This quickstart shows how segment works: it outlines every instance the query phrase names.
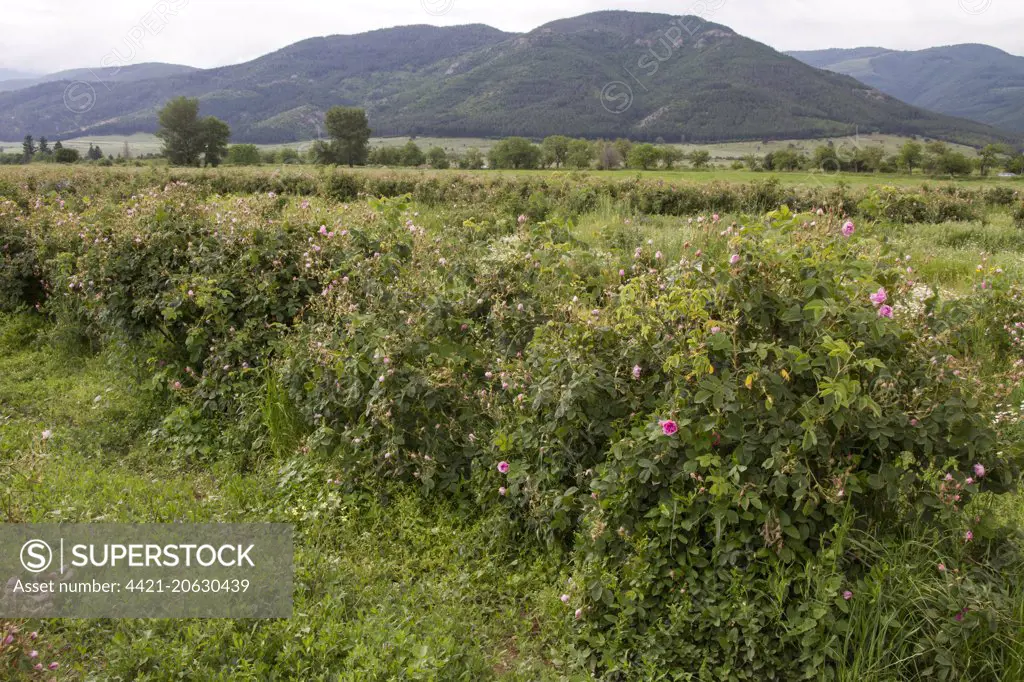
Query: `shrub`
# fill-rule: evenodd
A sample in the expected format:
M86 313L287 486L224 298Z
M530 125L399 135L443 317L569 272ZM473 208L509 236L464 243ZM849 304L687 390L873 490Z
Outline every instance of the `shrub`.
M939 501L933 484L944 471L968 472L976 457L993 461L992 432L959 382L931 361L940 352L899 322L880 317L867 298L880 284L893 288L898 274L875 271L838 239L813 238L781 212L770 230L748 228L730 244L740 263L674 267L635 277L598 316L584 311L538 330L522 369L506 381L526 387L524 400L498 422L496 439L512 464L507 493L524 520L546 535L570 532L580 517L574 602L585 615L584 635L595 665L607 675L633 676L646 669L704 670L715 679L795 679L816 676L827 662L841 612L836 603L858 570L844 559L844 532L855 525L885 533L928 515Z
M180 175L203 180L140 191L132 175L101 191L118 201L94 203L92 178L42 176L3 190L15 198L0 205L3 302L25 304L32 280L45 282L43 310L100 339L124 337L151 348L153 383L176 403L158 436L192 458L213 458L224 439L239 451L255 441L286 449L301 441L304 457L321 458L349 489L399 482L452 497L470 509L503 506L514 529L563 550L574 570L570 596L583 654L601 679L645 679L676 670L707 679L795 679L824 677L855 655L847 645L873 586L884 585L883 550L893 540L925 528L930 552L964 568L965 582L934 593L959 598L973 629L944 628L941 647L913 623L902 635L914 658L908 673L923 677L981 676L986 655L966 656L987 623L999 638L1015 636L998 570L1020 560L1002 529L968 515L982 492L999 492L1014 482L1017 447L997 447L984 388L971 380L962 356L975 328L1013 353L1012 341L979 324L1006 325L1020 305L1010 284L948 305L931 300L915 309L905 275L882 245L843 238L833 216L812 222L783 208L746 227L707 234L706 256L686 245L678 264L638 242L638 228L623 225L605 233L601 250L577 241L559 216L571 206L615 204L673 213L711 205L750 209L774 200L834 209L856 197L870 215L908 220L948 210L966 216L978 202L977 193L881 191L875 196L785 190L776 183L673 188L657 183L587 182L584 187L533 178L428 180L409 175L325 173ZM341 206L279 195L310 190L327 198L388 197ZM411 197L445 209L421 216ZM239 186L256 196L216 196ZM942 601L929 596L923 620Z

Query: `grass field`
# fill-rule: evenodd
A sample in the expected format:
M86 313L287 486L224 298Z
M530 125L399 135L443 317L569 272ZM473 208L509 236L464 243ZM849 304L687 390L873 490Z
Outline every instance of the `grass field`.
M281 620L0 620L60 669L60 680L523 680L800 679L855 681L1024 679L1024 501L1017 491L1024 437L1024 341L1011 330L1024 328L1024 232L1014 211L1024 209L1018 183L848 176L824 178L743 172L575 173L274 169L0 167L0 516L4 522L283 522L297 529L294 617ZM0 678L39 680L23 663L18 651L0 648ZM792 211L778 207L767 178L778 177L791 195ZM867 296L887 288L892 318ZM667 183L696 207L687 211L663 191ZM946 473L964 499L946 503Z

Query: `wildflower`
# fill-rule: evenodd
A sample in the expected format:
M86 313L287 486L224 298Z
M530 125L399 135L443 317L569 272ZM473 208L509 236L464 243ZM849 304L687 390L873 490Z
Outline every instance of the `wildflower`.
M962 621L964 616L963 612L959 612L954 617L957 622L961 622Z
M843 236L848 238L854 234L855 230L855 224L851 221L847 221L842 228L842 232Z
M29 638L34 641L38 636L38 632L34 631L30 633Z
M937 567L939 572L942 573L946 572L946 568L945 564L940 562Z
M51 662L48 667L50 671L55 671L59 669L60 665L58 662Z
M178 381L175 381L173 385L174 390L179 390L182 388L182 384Z
M582 608L580 608L575 611L575 618L576 620L580 620L582 618L583 612Z
M503 486L498 488L498 492L500 496L505 496L507 493L507 489Z
M816 212L817 215L820 216L824 216L825 213L823 209L822 208L818 208Z
M919 425L919 421L915 418L914 418L910 420L910 422L911 426L916 427Z
M487 371L486 373L485 371L485 378L489 380L493 378L493 374L491 371Z
M721 330L722 329L718 326L714 326L710 330L712 334L718 334Z
M739 263L741 259L740 255L738 254L733 254L730 258L730 264L735 265Z
M3 641L4 645L9 645L14 642L14 638L13 634L8 634L4 639Z
M980 463L976 463L973 468L975 474L978 478L982 478L986 475L986 470L984 466Z
M619 276L621 277L625 276L625 272L624 269L620 269L619 272Z
M878 313L879 317L887 318L889 319L893 318L894 314L893 307L886 305L882 305L879 309Z
M29 652L29 658L30 658L34 659L38 657L38 651L34 650L33 650Z
M884 287L878 290L877 292L870 295L870 301L877 307L878 307L886 303L887 299L887 293Z
M667 436L671 436L678 432L678 426L676 422L672 420L665 420L660 422L663 434Z
M848 601L852 599L853 595L852 591L848 590L845 590L842 595L844 600Z
M568 604L570 601L570 597L568 594L565 594L561 595L560 599L564 604Z
M632 374L635 379L641 379L642 369L639 365L635 365L632 370Z
M38 663L32 668L37 671L42 671L43 669L43 667L42 663Z
M661 260L663 257L663 255L661 251L657 251L655 254L655 259L657 260Z
M329 231L326 225L321 225L319 229L319 234L323 236L327 235Z
M965 484L967 485L971 485L975 482L973 478L971 477L967 477L969 478L965 479Z
M187 293L188 297L194 297L194 290L189 289Z
M503 474L507 474L510 469L510 464L506 461L501 461L497 466L498 471Z
M715 213L712 217L713 221L717 223L718 222L720 221L720 217L719 214Z
M43 441L45 441L52 437L53 433L51 429L47 429L42 432L41 436Z
M970 530L968 530L965 535L965 542L971 542L973 539L973 532Z
M522 225L526 223L528 219L526 215L521 214L518 218L518 225Z

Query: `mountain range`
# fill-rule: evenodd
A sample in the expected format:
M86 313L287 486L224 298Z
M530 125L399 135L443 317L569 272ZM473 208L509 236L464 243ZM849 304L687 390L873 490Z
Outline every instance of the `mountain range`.
M425 135L455 137L545 136L550 134L696 142L824 137L876 132L929 137L976 145L992 141L1015 143L1021 137L987 125L914 107L848 76L820 70L719 25L698 18L608 10L553 22L526 33L513 35L481 24L455 27L410 26L306 40L243 64L204 70L186 70L130 80L65 78L0 94L0 139L19 139L28 133L52 138L156 131L157 110L170 98L180 95L200 98L202 115L214 115L230 123L234 142L284 143L320 136L324 111L335 104L366 107L375 135Z
M787 53L812 66L847 75L910 104L946 114L975 120L1018 133L1024 133L1024 57L1015 56L993 47L976 44L965 44L915 51L899 51L875 47L798 52Z
M7 76L4 71L0 69L0 92L18 90L49 82L69 82L80 81L94 84L131 82L155 78L159 78L196 71L195 67L161 63L143 63L118 67L109 67L92 69L86 68L68 70L40 76L35 76L9 72Z

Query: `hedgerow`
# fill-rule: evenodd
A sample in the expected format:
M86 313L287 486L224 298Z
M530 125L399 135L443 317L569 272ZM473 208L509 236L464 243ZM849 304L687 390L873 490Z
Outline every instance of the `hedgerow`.
M1019 575L1020 558L1001 525L966 514L977 494L1008 491L1016 479L1017 452L999 439L990 419L992 406L971 380L964 335L994 309L1012 316L1013 285L986 288L986 305L910 305L914 286L845 223L846 190L819 196L812 216L783 209L729 228L710 218L708 254L689 245L677 263L622 230L606 240L607 250L577 241L565 213L608 194L634 211L675 215L720 205L736 211L765 208L785 193L777 186L677 188L639 182L612 184L514 180L437 182L332 173L289 182L292 189L318 188L309 199L282 198L282 177L219 174L99 201L82 191L36 199L24 188L0 212L3 308L30 305L99 342L122 338L150 349L153 384L176 405L157 436L191 458L207 458L262 442L283 443L330 464L343 486L358 490L396 481L479 508L501 505L522 535L562 549L573 569L565 600L578 625L580 651L602 679L809 679L823 677L853 654L844 647L855 614L873 602L884 543L920 531L959 581L935 592L925 610L942 614L941 647L933 631L911 629L903 636L917 654L897 664L901 675L951 679L982 673L977 626L1013 635L1011 576ZM934 193L920 215L885 191L866 209L894 220L921 220L979 200ZM394 198L357 199L369 187L408 192ZM236 184L259 193L236 197ZM420 216L422 204L446 207Z
M529 212L531 197L547 202L548 208L572 216L594 208L602 198L621 203L627 211L652 215L683 216L701 212L744 212L757 215L784 204L799 212L827 206L842 214L909 223L976 220L984 206L1001 206L1012 200L1014 193L1008 187L971 189L953 185L918 189L886 187L879 190L830 186L809 182L802 186L784 187L776 178L748 183L669 183L663 180L618 180L572 174L507 176L496 174L469 174L437 176L406 172L353 172L335 169L247 172L228 170L150 169L141 172L128 169L65 171L60 174L43 171L20 171L19 182L0 180L2 195L27 209L39 196L50 196L77 210L85 199L123 201L156 187L184 181L204 195L263 195L315 197L345 202L368 197L394 198L409 195L425 206L450 206L458 203L505 207L512 217Z

